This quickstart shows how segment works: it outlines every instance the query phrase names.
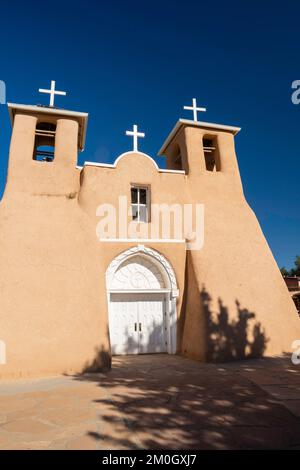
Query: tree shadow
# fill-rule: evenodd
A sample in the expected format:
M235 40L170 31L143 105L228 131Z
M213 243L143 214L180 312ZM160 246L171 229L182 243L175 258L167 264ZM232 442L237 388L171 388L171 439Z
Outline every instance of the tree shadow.
M255 314L236 302L236 315L232 318L223 302L219 298L217 311L212 312L212 299L203 285L200 294L206 327L205 333L207 340L207 359L212 362L203 363L180 356L164 354L149 354L114 356L112 370L100 373L86 373L73 378L78 381L90 383L92 387L99 386L99 397L92 401L99 414L98 430L89 430L88 435L96 441L98 449L285 449L300 445L300 421L251 379L256 376L263 381L272 368L278 375L278 366L284 374L295 374L296 370L288 357L283 368L283 359L254 359L263 355L268 340L259 322L255 322ZM136 342L127 329L125 336L130 351L138 349ZM149 339L150 344L157 338L159 326L153 324ZM99 351L101 362L107 353ZM89 372L94 370L93 364L85 369ZM211 363L222 361L223 365ZM249 360L238 362L241 358Z
M236 315L230 319L228 308L223 304L222 299L218 298L218 310L214 313L211 306L212 299L204 285L200 292L200 297L203 308L206 330L206 359L210 362L223 362L235 360L243 360L249 358L259 358L263 356L267 345L268 340L264 330L259 322L254 323L255 314L246 308L242 308L238 300L236 300Z
M196 338L206 337L206 364L180 356L164 354L149 354L114 356L112 370L103 370L103 363L110 367L110 354L102 349L97 350L95 359L84 368L84 374L80 374L73 379L99 388L99 394L92 402L99 415L98 430L92 429L86 434L96 441L99 449L285 449L300 446L300 421L253 380L254 376L261 380L278 380L278 370L295 378L296 367L291 365L289 356L285 359L265 358L258 360L264 354L268 340L259 322L255 322L255 314L236 301L236 315L230 315L222 299L218 299L217 311L213 311L211 297L203 285L200 294L202 324L204 332L196 331ZM127 328L124 340L130 351L136 350L138 345ZM153 324L148 343L153 343L158 334L158 326ZM223 362L222 366L211 362ZM100 369L102 373L90 373Z
M103 346L95 349L95 351L94 358L90 361L86 361L83 367L81 372L82 374L89 373L100 372L104 372L110 369L111 367L111 356L110 351L106 350Z
M205 362L225 362L239 360L259 358L263 357L269 340L266 336L265 331L262 327L260 322L255 322L255 314L246 308L242 308L240 302L236 300L236 311L235 315L229 315L228 309L219 297L217 310L212 309L212 297L203 285L199 295L200 300L194 308L199 309L198 319L202 319L194 324L192 328L193 335L191 342L197 342L204 343L205 357ZM114 351L115 354L159 353L167 351L159 345L158 338L165 345L164 330L160 325L148 323L147 327L151 330L147 335L148 344L141 348L134 331L126 326L124 331L120 332L121 340L121 348ZM86 373L104 371L111 368L111 351L102 347L97 347L93 360L86 362L81 372ZM182 324L180 331L184 331L184 324L187 320L187 314ZM186 350L182 350L184 354L189 356ZM143 332L139 339L143 339ZM109 337L109 329L106 333Z
M286 449L300 444L300 425L299 420L244 374L256 374L265 375L268 368L273 367L278 374L278 364L273 359L270 365L268 359L247 361L248 367L244 361L219 365L202 363L179 356L156 354L151 355L125 356L114 356L112 370L106 373L80 375L73 379L87 383L92 387L99 387L99 396L93 399L93 405L97 408L99 423L97 430L91 429L87 434L96 441L99 449Z
M132 331L126 326L122 336L123 341L121 345L125 355L126 354L153 354L166 352L166 347L164 335L166 332L164 325L162 326L153 323L152 325L148 323L147 327L151 329L151 333L146 336L147 340L145 342L144 333L140 331L140 342L135 338ZM81 371L81 374L100 372L105 372L111 368L112 358L111 351L106 349L102 346L95 349L94 358L90 361L86 361ZM122 355L117 348L116 354ZM109 330L107 330L107 334L109 335Z

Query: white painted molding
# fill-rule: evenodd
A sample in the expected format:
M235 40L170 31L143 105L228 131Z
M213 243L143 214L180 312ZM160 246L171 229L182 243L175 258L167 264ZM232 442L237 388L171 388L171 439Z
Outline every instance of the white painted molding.
M90 166L108 168L115 169L122 158L131 154L136 155L140 155L145 157L152 162L156 170L160 173L180 174L184 175L186 174L184 170L180 170L164 169L159 168L157 164L154 159L150 156L142 152L136 151L138 152L131 151L129 151L122 154L118 157L117 158L113 164L96 162L92 162L88 161L84 162L84 166Z
M161 173L165 173L178 174L186 175L186 172L184 170L180 170L166 169L159 169L160 174Z
M101 242L105 242L118 243L118 242L123 243L186 243L186 239L152 239L132 238L99 238L100 243Z
M114 294L126 294L139 293L137 294L146 293L155 293L159 294L164 293L170 293L170 289L111 289L110 288L109 293Z
M104 163L94 162L85 161L83 165L85 166L83 167L88 166L100 167L109 168L115 168L115 165L113 164Z
M152 162L152 163L158 172L159 170L159 168L157 164L153 158L147 154L144 153L139 151L129 151L122 154L116 159L114 163L115 167L117 166L120 160L127 156L131 154L141 155L141 156L145 157Z

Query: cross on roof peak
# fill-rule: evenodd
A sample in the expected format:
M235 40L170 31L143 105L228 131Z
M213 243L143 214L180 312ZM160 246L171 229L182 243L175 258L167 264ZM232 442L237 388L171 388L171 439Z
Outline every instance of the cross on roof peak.
M134 152L138 152L138 139L139 137L144 138L146 133L138 132L138 126L134 124L133 126L133 130L131 131L127 130L126 133L127 136L132 136L133 138L133 150Z
M188 110L194 111L193 112L193 120L196 122L198 122L198 118L197 113L200 112L205 112L206 110L206 108L202 107L197 107L197 103L196 98L193 98L192 101L192 106L184 106L183 109Z
M51 83L50 90L46 89L41 89L40 87L39 92L42 93L46 93L50 94L50 101L49 105L50 107L54 107L54 103L55 95L61 95L66 96L66 92L62 91L59 91L55 90L55 83L57 83L53 80L51 80Z

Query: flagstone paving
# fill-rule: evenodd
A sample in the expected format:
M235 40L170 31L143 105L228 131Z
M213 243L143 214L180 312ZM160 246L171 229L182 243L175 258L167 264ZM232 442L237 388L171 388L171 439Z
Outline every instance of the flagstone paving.
M92 374L75 377L56 377L44 379L9 381L0 383L0 449L210 449L300 449L300 366L293 366L289 358L274 358L222 364L204 364L177 356L161 355L114 357L112 370L106 373Z

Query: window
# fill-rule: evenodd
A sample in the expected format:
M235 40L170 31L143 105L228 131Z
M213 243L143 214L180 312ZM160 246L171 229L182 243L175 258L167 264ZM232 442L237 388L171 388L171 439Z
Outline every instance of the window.
M35 138L35 142L33 158L34 160L42 162L52 162L54 159L54 146L55 140L56 126L54 123L40 122L36 125Z
M134 184L131 188L131 205L132 217L134 221L139 222L149 222L149 187L135 186Z
M204 154L206 169L208 171L219 171L221 170L219 153L218 151L216 138L210 136L208 137L204 137L203 140L203 146Z

